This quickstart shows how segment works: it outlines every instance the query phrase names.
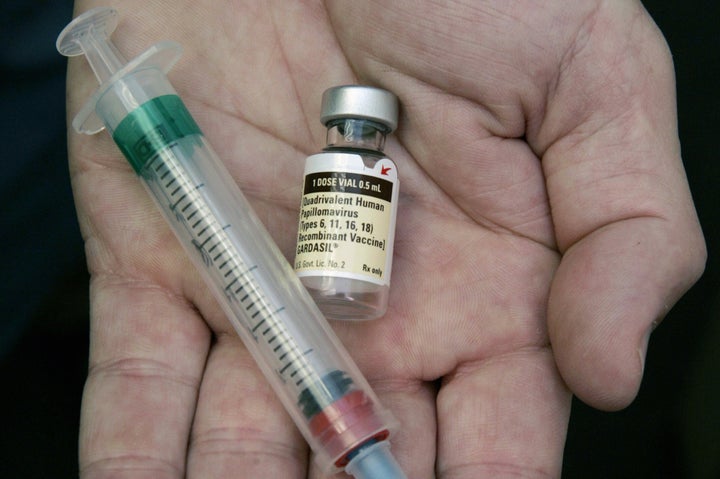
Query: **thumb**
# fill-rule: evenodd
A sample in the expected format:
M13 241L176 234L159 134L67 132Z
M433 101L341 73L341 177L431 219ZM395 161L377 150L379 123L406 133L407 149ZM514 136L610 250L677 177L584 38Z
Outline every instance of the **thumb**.
M574 55L564 64L535 143L541 152L558 247L563 255L551 288L548 306L549 335L559 370L572 391L589 404L606 410L625 407L635 396L641 382L649 334L679 297L696 281L703 269L706 256L705 245L682 165L677 130L673 65L666 43L639 2L605 2L591 18Z
M696 235L673 235L666 221L655 218L637 218L608 226L586 238L566 252L556 273L549 299L549 332L558 367L566 383L578 397L594 407L615 411L629 404L637 394L643 374L645 357L650 334L676 301L697 278L702 270L704 246Z

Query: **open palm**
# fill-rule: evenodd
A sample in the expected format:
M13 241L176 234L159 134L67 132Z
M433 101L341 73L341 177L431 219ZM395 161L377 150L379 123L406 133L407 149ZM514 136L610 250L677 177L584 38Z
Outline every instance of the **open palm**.
M704 245L682 169L676 132L672 67L663 39L638 1L325 2L215 1L125 1L117 5L122 20L113 40L129 58L160 39L174 39L186 48L170 79L286 256L292 260L304 157L324 144L324 130L318 121L321 91L331 86L357 82L377 85L397 93L403 107L399 131L386 150L399 166L401 189L390 304L386 317L368 323L333 323L336 330L381 399L402 422L393 444L399 460L411 478L558 477L572 392L596 406L615 410L632 400L640 382L649 332L703 269ZM92 278L91 366L83 402L80 455L82 477L322 477L310 462L307 447L110 138L70 136L71 172ZM80 59L69 66L69 114L74 115L93 87L93 76ZM78 13L96 4L78 1Z

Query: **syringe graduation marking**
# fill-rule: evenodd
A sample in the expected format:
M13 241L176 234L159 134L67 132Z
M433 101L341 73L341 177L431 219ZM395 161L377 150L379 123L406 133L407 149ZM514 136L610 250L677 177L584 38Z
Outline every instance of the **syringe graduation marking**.
M237 316L244 318L246 327L258 341L257 333L264 326L260 335L266 347L272 351L277 363L276 371L283 379L299 388L304 384L312 384L321 380L305 358L313 349L302 351L278 316L285 310L285 306L273 306L265 296L251 273L257 269L257 265L246 265L229 236L232 229L230 224L221 223L201 193L204 184L194 184L178 159L183 153L183 148L176 144L161 151L147 163L149 174L145 176L151 187L165 199L176 220L182 223L211 273L223 283L225 293L231 302L240 306L235 309L245 313ZM303 392L298 390L298 397Z
M345 373L335 370L328 373L324 368L322 357L311 363L315 355L300 345L302 334L297 339L286 329L293 324L271 301L277 301L276 297L267 297L263 289L264 271L252 272L259 267L244 261L253 258L252 254L245 256L241 227L235 232L229 223L221 221L224 212L213 209L227 199L214 196L215 192L204 184L205 179L192 176L198 161L204 161L204 152L201 132L177 96L166 95L149 101L129 114L115 130L113 137L134 168L146 181L168 218L177 224L176 231L200 256L204 267L217 291L225 296L231 321L244 338L253 338L264 358L263 363L267 363L296 397L301 408L308 419L331 404L347 391L347 386L328 384L338 381ZM160 121L177 126L179 120L181 128L166 128ZM255 325L264 319L267 323L253 332ZM163 135L156 135L156 131L164 131Z

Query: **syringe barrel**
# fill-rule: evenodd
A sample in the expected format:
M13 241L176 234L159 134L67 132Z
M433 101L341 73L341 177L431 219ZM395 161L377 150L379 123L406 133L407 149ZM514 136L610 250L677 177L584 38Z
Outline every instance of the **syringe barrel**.
M385 410L276 245L162 72L149 68L132 72L112 84L98 97L96 112L147 188L185 249L205 278L208 285L296 424L314 451L321 467L327 471L342 468L359 445L386 438L395 424L391 415Z

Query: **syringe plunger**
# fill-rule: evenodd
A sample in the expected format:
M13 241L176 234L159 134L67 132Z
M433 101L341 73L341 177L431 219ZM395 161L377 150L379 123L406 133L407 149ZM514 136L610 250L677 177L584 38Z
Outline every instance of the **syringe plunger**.
M85 54L90 65L94 72L99 83L102 84L108 80L127 63L123 56L111 41L110 36L117 26L118 20L117 11L110 9L102 9L98 11L92 10L78 17L63 30L57 40L56 47L61 54L70 57Z
M128 62L109 38L118 25L118 15L115 9L100 7L83 13L66 26L59 35L56 44L57 50L62 54L69 57L85 55L100 85L96 91L77 114L72 123L75 130L80 133L94 134L102 130L106 125L108 118L123 118L143 102L148 100L142 91L143 87L127 87L124 81L132 74L146 68L155 68L161 73L167 73L180 57L182 50L179 44L169 41L164 41L157 43L135 58ZM117 90L116 94L123 105L119 111L103 113L96 111L108 105L98 105L104 95L113 90ZM119 101L111 101L116 109Z

